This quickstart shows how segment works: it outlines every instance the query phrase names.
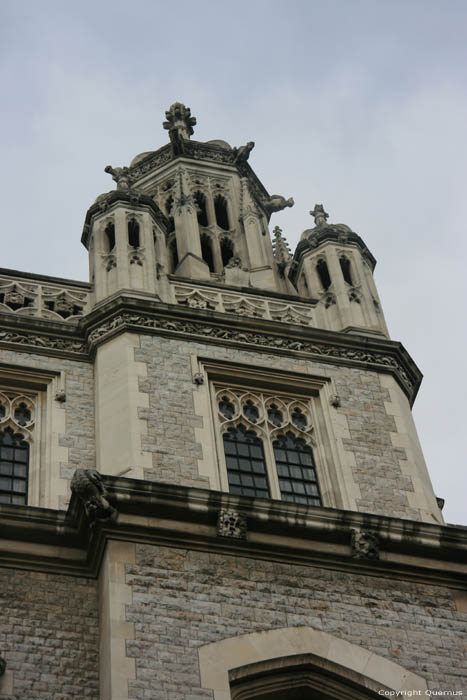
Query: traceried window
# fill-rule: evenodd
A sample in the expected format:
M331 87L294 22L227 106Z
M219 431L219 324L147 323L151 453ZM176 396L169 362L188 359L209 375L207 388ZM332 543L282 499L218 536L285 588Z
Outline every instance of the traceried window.
M0 503L7 503L23 505L27 503L28 489L29 463L30 444L35 421L35 405L31 397L4 390L0 392Z
M318 506L322 504L313 449L315 445L311 405L306 399L275 395L233 387L215 387L218 419L222 436L223 449L230 493L259 497L269 497L306 505Z

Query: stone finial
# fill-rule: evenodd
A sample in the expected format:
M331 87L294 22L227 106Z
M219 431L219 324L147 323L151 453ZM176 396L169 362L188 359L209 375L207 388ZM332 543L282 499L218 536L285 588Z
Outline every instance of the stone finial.
M379 559L380 554L379 547L379 539L377 534L371 531L363 529L351 528L351 545L352 557L362 559Z
M163 122L163 128L169 131L169 135L173 143L174 141L173 136L178 143L180 138L188 140L194 132L193 127L197 122L196 118L191 116L191 109L176 101L166 112L166 121Z
M131 187L131 181L129 169L128 167L118 167L114 168L109 165L104 168L104 172L111 174L113 179L117 184L117 190L129 190Z
M240 163L245 162L248 160L250 153L255 146L255 142L251 141L244 146L238 148L234 147L233 150L234 163Z
M266 210L269 215L276 212L280 211L288 207L292 207L294 204L294 199L291 197L287 199L280 195L274 194L269 197L264 203Z
M273 229L274 239L273 243L274 257L278 263L286 263L290 261L292 257L288 244L286 240L282 235L282 230L278 225Z
M325 212L324 208L322 204L315 204L314 209L308 213L315 218L315 226L318 227L325 225L328 218L329 218L329 213Z
M83 502L87 517L93 523L97 521L104 522L117 519L117 511L111 505L107 499L108 495L103 483L100 473L92 469L77 469L74 474L71 483L71 491Z

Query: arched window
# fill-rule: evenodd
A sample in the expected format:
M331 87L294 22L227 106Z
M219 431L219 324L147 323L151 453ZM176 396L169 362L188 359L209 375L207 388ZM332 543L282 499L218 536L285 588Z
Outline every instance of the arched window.
M171 194L167 199L165 203L165 207L166 213L169 223L169 233L172 233L175 229L173 213L174 199Z
M106 248L107 248L106 252L109 253L115 248L115 227L113 223L109 222L105 229Z
M138 248L140 245L140 228L139 223L133 218L128 221L128 242L131 247Z
M206 197L202 192L198 191L194 194L194 199L197 206L197 216L198 222L200 226L204 227L208 226L208 222L206 206Z
M201 250L203 259L207 264L211 273L215 271L214 262L212 250L212 242L210 236L207 234L202 234L200 239L201 243Z
M327 291L331 284L331 280L327 264L324 259L320 259L317 264L316 267L317 272L324 290Z
M171 260L171 271L174 273L179 263L177 244L174 236L170 241L168 246Z
M223 237L220 242L221 255L223 267L227 265L233 256L234 254L234 249L232 241L228 237Z
M8 503L22 505L27 503L29 456L29 446L22 434L16 433L8 426L0 435L0 503ZM31 417L30 412L26 415L27 408L24 404L20 404L16 411L16 418L20 425Z
M312 448L302 439L296 437L292 432L288 432L284 435L280 435L273 443L273 448L282 500L292 502L316 506L322 505L317 479L316 470ZM295 423L293 415L291 421Z
M224 448L230 492L248 496L269 498L270 494L263 445L262 440L252 431L240 425L234 428L229 428L223 436Z
M215 197L214 201L214 205L217 225L224 230L229 230L230 227L229 224L227 208L227 203L224 197L220 194Z
M343 254L339 259L340 265L344 279L349 285L353 285L350 260Z

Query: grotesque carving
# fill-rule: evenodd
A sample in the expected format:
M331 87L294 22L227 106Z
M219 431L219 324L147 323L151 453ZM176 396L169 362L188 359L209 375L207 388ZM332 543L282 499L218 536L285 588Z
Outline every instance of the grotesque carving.
M237 148L233 148L233 153L234 163L243 163L247 161L251 152L255 145L254 141L250 141L244 146Z
M101 476L96 470L88 469L77 469L74 474L71 484L71 490L83 503L87 516L92 523L99 521L103 522L116 520L117 516L117 511L111 505L107 499L108 495L103 483Z
M247 531L247 527L246 518L241 514L232 510L221 510L219 513L217 527L217 532L219 536L241 539L246 539Z
M322 204L315 204L314 209L308 213L314 217L315 222L315 226L318 227L325 225L328 218L329 218L329 213L325 212L324 208Z
M117 190L129 190L131 186L131 179L130 172L128 167L118 167L114 168L109 165L104 168L105 172L112 175L112 179L117 183Z
M268 215L282 210L288 207L292 207L294 204L294 198L285 199L283 196L274 194L269 197L270 198L263 203L268 214Z
M351 541L352 557L362 559L379 559L379 540L377 534L368 530L352 528L351 531Z

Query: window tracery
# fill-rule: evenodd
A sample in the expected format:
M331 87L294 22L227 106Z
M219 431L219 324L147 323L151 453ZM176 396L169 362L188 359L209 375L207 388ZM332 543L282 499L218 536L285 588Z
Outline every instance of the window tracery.
M318 506L322 505L313 450L315 444L312 414L310 400L261 392L256 392L234 387L216 387L215 394L218 420L223 440L224 456L230 492L244 495L279 498L286 501Z
M29 466L29 454L35 422L35 403L31 397L21 394L1 390L0 395L0 503L9 503L21 505L27 503Z

